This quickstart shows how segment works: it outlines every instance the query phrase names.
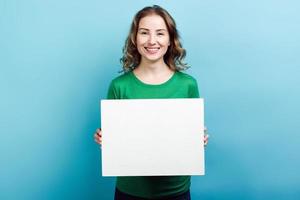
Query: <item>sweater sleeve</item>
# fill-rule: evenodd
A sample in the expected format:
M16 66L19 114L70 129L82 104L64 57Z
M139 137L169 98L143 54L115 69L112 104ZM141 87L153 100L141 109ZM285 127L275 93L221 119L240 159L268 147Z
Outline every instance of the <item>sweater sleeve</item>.
M118 96L117 91L114 81L113 80L110 84L107 95L107 99L118 99L119 97L118 98L119 94Z
M190 84L189 93L189 97L192 98L198 98L200 97L198 87L198 86L197 82L194 78L193 81L191 85Z

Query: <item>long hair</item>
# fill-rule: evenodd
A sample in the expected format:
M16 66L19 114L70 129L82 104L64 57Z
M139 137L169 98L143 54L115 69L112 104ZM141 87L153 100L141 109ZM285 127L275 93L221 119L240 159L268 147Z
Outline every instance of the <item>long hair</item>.
M138 28L139 23L142 18L152 14L157 15L163 18L167 27L169 33L170 39L170 45L165 55L164 56L164 60L167 65L171 69L175 71L179 71L184 70L188 68L187 64L183 62L183 60L186 54L186 50L183 48L179 39L179 34L176 28L176 24L174 20L171 16L166 10L161 7L156 5L146 7L141 10L135 15L130 28L129 34L125 42L123 49L123 56L120 60L123 66L123 71L126 72L130 71L136 68L139 64L141 60L141 56L137 49L136 43L136 39Z

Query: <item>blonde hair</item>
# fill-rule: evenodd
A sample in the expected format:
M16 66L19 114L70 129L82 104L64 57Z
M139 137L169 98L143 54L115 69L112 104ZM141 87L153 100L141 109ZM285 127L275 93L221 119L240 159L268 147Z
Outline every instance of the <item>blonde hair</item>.
M120 60L123 66L123 71L126 72L131 71L136 68L140 64L141 56L138 51L136 45L136 37L139 23L142 18L146 16L155 14L163 18L166 24L169 33L170 39L170 45L165 55L164 54L164 59L165 63L169 66L169 68L175 71L179 71L184 70L188 68L187 64L183 62L183 60L186 54L186 50L182 46L179 40L180 36L176 28L176 24L174 20L171 16L166 10L161 7L157 5L146 7L141 10L135 15L130 28L129 34L125 42L123 49L123 56Z

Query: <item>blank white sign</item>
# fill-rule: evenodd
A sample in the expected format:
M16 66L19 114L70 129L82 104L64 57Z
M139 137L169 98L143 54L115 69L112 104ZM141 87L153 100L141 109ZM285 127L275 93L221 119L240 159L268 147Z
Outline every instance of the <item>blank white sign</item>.
M204 175L204 144L203 140L204 128L204 106L203 99L199 98L191 99L142 99L120 100L101 100L102 150L102 176L155 176L188 175Z

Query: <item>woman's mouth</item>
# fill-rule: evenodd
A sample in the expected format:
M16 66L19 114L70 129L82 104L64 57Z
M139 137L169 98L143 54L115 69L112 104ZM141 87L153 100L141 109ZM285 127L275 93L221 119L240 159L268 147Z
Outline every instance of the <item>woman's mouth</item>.
M161 47L144 47L149 54L154 54L158 52L160 48Z

